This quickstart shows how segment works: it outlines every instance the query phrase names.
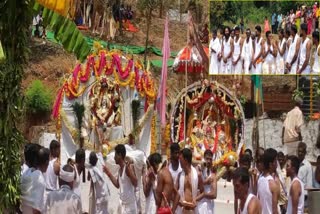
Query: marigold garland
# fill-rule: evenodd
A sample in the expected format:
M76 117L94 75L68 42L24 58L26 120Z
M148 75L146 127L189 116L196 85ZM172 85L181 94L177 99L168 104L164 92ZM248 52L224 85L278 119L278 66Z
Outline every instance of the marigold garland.
M115 78L116 83L121 86L123 87L127 87L126 86L130 85L131 88L135 87L134 86L135 73L133 72L131 72L129 77L128 77L126 81L121 81L115 69L114 69L113 73Z
M228 151L230 152L225 153L221 158L213 163L214 166L220 166L218 165L228 166L230 165L229 158L231 157L235 158L234 159L235 162L238 158L238 157L237 153L233 151Z

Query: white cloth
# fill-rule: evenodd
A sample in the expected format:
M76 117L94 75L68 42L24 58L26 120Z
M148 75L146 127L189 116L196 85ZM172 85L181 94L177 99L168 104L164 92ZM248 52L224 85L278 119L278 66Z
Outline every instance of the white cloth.
M257 40L258 38L255 39L255 46L254 59L258 56L262 48L263 48L261 44L262 40L262 38L261 36L259 40ZM257 62L254 68L254 65L252 68L252 73L255 74L261 74L262 70L262 62ZM261 59L261 56L260 57Z
M270 175L266 177L265 176L261 176L258 181L258 198L259 198L262 209L262 214L271 214L272 212L272 194L270 190L269 183L270 180L273 180L273 177Z
M156 202L155 200L154 191L152 191L156 189L156 180L155 182L152 186L150 190L149 196L147 198L146 196L145 212L147 214L156 214L157 210Z
M286 62L290 64L294 56L296 51L296 46L298 38L299 40L299 35L298 37L297 33L291 42L290 46L289 47L288 54L286 60ZM297 58L293 64L292 63L291 69L289 73L290 74L296 74L298 63L297 64L298 60L298 56Z
M198 191L198 174L196 169L192 166L191 167L191 180L192 196L195 201ZM180 174L179 181L178 179L179 185L178 193L180 196L180 200L183 201L185 200L184 195L185 173L183 170ZM181 206L178 206L177 211L176 209L176 214L182 214L183 212L183 210ZM195 213L198 213L197 206L195 209Z
M210 62L209 75L218 74L219 74L220 62L218 60L218 54L222 53L221 52L221 46L220 42L218 38L215 39L210 41L209 49L210 51Z
M310 163L308 160L304 159L300 165L300 167L298 173L298 178L303 182L304 186L304 188L312 188L313 173L311 164ZM307 195L308 194L306 190L305 195Z
M221 65L221 74L231 74L232 61L232 57L231 57L229 58L228 58L226 63L225 63L222 58ZM227 42L224 37L223 42L223 54L224 58L228 56L230 54L231 48L231 41L230 43L231 38L230 36Z
M312 69L312 74L320 74L320 70L319 57L318 53L320 46L319 44L318 46L314 52L314 63Z
M299 63L298 68L300 69L303 65L306 59L307 51L307 44L310 40L307 36L304 42L303 42L301 38L301 41L300 46L299 59ZM310 64L310 59L309 57L309 61L306 67L302 72L302 74L310 74L310 69L311 71Z
M270 53L268 53L266 57L262 66L263 66L263 74L272 74L272 75L276 74L275 71L276 73L276 68L275 63L276 61L274 56ZM265 46L264 47L266 53L268 50L268 44L269 43L265 42ZM273 47L274 46L270 45L270 49L273 53Z
M109 189L105 181L105 179L103 173L98 169L99 168L95 166L89 168L89 172L91 177L91 187L92 194L94 194L94 203L92 203L93 207L92 209L93 213L100 214L108 214L108 203Z
M234 42L234 51L232 59L232 61L236 61L240 55L241 53L241 38L240 36L237 42L235 37ZM232 65L232 70L234 74L241 74L242 72L242 65L241 60L239 60L236 65Z
M21 176L30 168L24 163L23 164L21 167Z
M32 209L38 210L38 211L42 212L44 207L44 197L46 185L45 179L42 172L33 168L30 168L22 175L21 180L21 202L22 212L25 214L31 214L33 213Z
M169 170L174 182L174 185L177 181L177 177L180 172L182 172L182 169L180 165L180 161L179 164L179 165L177 170L173 170L171 162L169 165Z
M297 214L303 214L304 212L304 189L303 184L301 180L299 178L295 177L292 181L290 187L291 190L292 186L295 181L299 182L301 189L301 193L299 197L298 206ZM289 214L293 213L292 204L292 198L290 194L289 193L288 197L287 214Z
M198 202L198 207L199 213L213 214L214 212L214 201L215 200L211 199L204 198ZM211 191L211 184L204 185L204 192L207 193ZM207 179L207 178L206 170L204 170L202 174L202 176L203 180ZM211 172L210 175L208 177L213 176L213 174Z
M284 37L278 45L279 52L277 53L276 62L276 68L277 74L284 74L284 70L285 66L284 61L285 63L285 52L282 57L280 54L280 52L286 44L286 40Z
M122 206L122 214L136 214L137 212L137 207L136 198L135 189L129 178L126 173L126 166L123 170L122 175L119 175L120 195L120 202Z
M253 53L254 53L253 44L251 37L250 36L248 43L247 40L244 41L242 49L242 57L244 61L244 74L249 74L251 73L251 69L249 69L251 61L252 61Z
M255 197L254 195L250 193L247 197L246 200L246 202L245 202L243 210L240 209L240 206L239 209L239 214L248 214L248 206L251 200L251 199Z
M50 160L49 163L46 173L46 177L45 175L46 181L46 188L51 191L53 190L57 190L59 188L58 185L58 176L55 174L54 169L54 163L57 159L58 158L53 158L55 159Z
M81 200L81 193L80 182L81 182L79 173L78 172L76 165L74 168L75 170L75 175L76 173L75 179L73 183L73 189L74 193L78 195Z
M284 135L283 137L284 143L288 143L298 141L299 139L299 137L300 129L304 122L303 115L303 114L300 108L296 106L293 109L287 113L286 118L283 125L284 127Z
M48 194L45 206L45 210L44 213L49 214L61 214L65 213L72 214L81 214L82 212L82 207L80 198L72 191L70 187L66 185L62 185L60 189L58 190L52 191Z

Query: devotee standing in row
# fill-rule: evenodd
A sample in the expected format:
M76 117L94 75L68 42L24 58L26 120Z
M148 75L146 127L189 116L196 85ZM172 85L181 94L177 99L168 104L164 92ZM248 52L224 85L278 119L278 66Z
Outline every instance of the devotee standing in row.
M301 23L300 33L301 31L301 40L299 57L298 61L298 65L297 74L310 74L311 69L310 66L310 62L311 48L312 46L311 41L307 36L307 26L304 22L302 25Z
M241 62L240 62L242 50L243 43L243 39L240 36L240 28L237 26L235 29L235 36L233 45L234 47L234 51L232 57L232 73L235 74L241 74L242 72L241 66L242 66Z
M229 27L225 27L224 30L224 37L222 40L222 44L221 51L222 55L221 70L221 74L231 74L232 64L232 57L234 49L234 42L230 35L230 29Z
M266 33L266 37L267 39L264 46L264 50L262 56L264 60L263 67L262 66L263 72L263 74L275 74L276 70L276 65L275 67L277 53L277 49L275 44L272 40L272 36L271 31L267 31Z
M65 213L72 214L82 214L82 209L81 200L79 196L73 191L73 187L75 175L75 173L74 169L71 165L67 164L60 169L59 176L59 181L60 189L54 190L49 193L45 204L45 209L44 213L49 214L61 214Z
M253 63L252 74L261 74L262 70L262 56L263 52L264 42L263 38L261 36L261 25L260 27L259 25L255 27L255 33L256 37L255 38L254 49L255 47L254 54Z
M210 57L210 66L209 73L210 75L217 74L218 74L220 69L220 65L221 57L220 59L221 49L221 45L218 37L217 36L217 30L213 30L212 33L212 38L209 45Z
M242 68L244 72L244 74L250 74L251 72L252 66L252 62L254 51L253 41L251 37L251 30L248 28L246 31L246 38L244 42L243 41L242 54L242 60L243 58L242 64Z
M289 47L288 53L286 61L286 67L288 71L289 74L296 74L298 64L298 60L300 48L300 38L297 33L297 30L296 25L292 25L291 28L291 32L290 32L292 39L291 43Z

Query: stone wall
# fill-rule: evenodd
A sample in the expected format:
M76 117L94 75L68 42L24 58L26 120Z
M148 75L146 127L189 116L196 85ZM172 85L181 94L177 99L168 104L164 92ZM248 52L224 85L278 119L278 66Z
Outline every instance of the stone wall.
M260 146L267 148L274 148L278 151L283 149L281 138L283 123L283 121L279 119L260 119L259 124L259 140ZM319 130L319 121L311 121L304 124L302 128L302 134L303 140L307 145L307 159L311 161L315 161L318 155L320 155L320 150L317 148L315 146L317 139ZM245 126L244 135L245 139L246 147L252 149L252 135L253 119L245 119Z

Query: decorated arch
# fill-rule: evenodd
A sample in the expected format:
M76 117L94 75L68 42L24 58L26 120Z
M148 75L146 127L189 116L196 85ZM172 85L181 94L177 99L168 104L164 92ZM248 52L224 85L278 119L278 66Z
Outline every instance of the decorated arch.
M227 88L215 81L204 80L195 83L183 89L177 97L171 116L171 142L178 143L183 147L190 147L193 151L193 155L195 160L201 161L205 150L209 149L213 152L215 164L218 165L226 161L228 162L228 157L237 158L244 142L244 113L240 101Z
M64 80L63 86L59 90L53 109L53 116L57 121L57 136L60 140L62 145L62 159L65 159L73 155L79 146L92 151L101 151L105 156L118 144L133 144L148 155L150 151L154 151L156 143L151 140L151 127L154 127L153 121L155 117L153 109L153 105L156 95L155 85L149 71L144 70L140 60L135 60L130 56L123 55L118 51L111 51L101 50L99 53L90 55L84 63L77 63L73 70Z

